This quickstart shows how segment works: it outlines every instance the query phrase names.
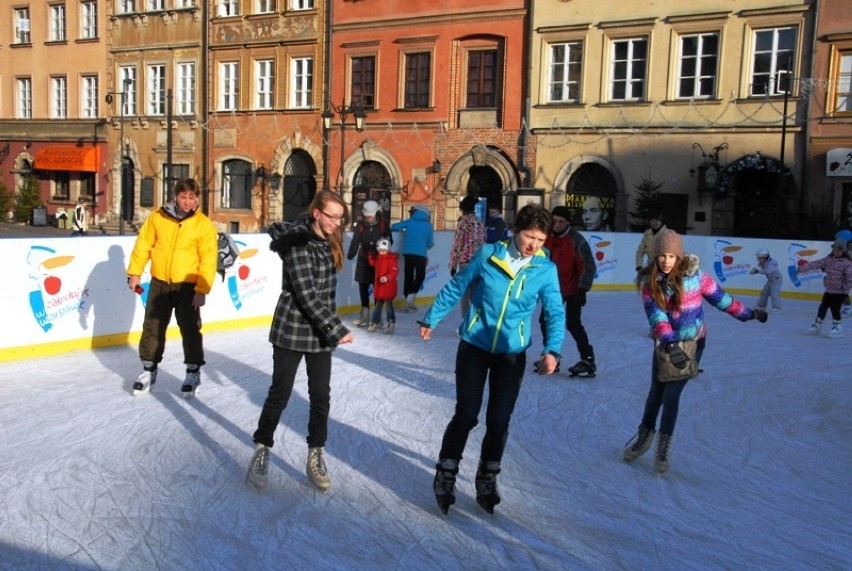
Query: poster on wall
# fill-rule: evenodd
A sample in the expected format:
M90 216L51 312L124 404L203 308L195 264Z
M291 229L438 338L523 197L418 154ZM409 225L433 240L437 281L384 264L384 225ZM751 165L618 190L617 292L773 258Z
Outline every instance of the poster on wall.
M615 214L615 198L611 196L604 196L580 194L567 194L565 205L572 214L571 225L579 229L589 231L612 231Z

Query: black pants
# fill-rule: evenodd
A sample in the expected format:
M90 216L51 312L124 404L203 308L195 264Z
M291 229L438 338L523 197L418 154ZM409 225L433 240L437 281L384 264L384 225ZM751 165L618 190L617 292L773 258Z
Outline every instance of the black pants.
M832 293L824 292L818 311L817 318L823 320L830 309L833 320L837 321L841 320L841 311L843 303L849 297L845 294L839 293Z
M273 346L273 365L272 382L259 419L257 429L253 436L254 442L272 447L274 443L274 434L284 410L287 406L291 396L298 367L304 356L308 380L309 404L309 414L307 442L309 447L322 447L326 443L330 405L331 352L303 353Z
M418 294L424 282L428 258L424 256L409 254L404 254L404 280L403 295L407 296L410 294Z
M164 354L167 328L174 313L181 334L185 363L201 366L205 363L204 356L200 312L192 306L195 284L191 283L170 284L153 278L150 284L139 347L139 353L141 361L150 361L156 364L161 362Z

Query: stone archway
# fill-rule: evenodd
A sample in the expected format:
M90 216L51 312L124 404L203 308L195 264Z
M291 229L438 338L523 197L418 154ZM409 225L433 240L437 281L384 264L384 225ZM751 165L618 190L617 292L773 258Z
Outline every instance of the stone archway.
M550 209L558 205L566 205L566 200L573 177L583 169L593 168L597 171L605 174L612 187L612 192L605 192L604 195L611 196L614 203L614 211L611 216L610 222L614 230L626 229L627 225L628 202L620 172L611 162L601 157L595 156L579 155L565 163L556 175L550 196L546 203Z
M470 184L471 170L475 167L487 167L492 169L501 182L503 196L516 193L519 187L519 181L518 172L514 165L499 148L482 144L474 146L470 151L459 157L449 170L445 183L445 194L447 201L445 217L448 228L452 228L459 216L459 202L465 195ZM514 205L507 205L505 216L509 220L514 219Z

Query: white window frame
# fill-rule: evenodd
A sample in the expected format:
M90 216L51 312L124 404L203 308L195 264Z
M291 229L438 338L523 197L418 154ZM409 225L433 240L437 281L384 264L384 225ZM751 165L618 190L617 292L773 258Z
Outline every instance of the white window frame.
M119 68L119 82L118 87L119 107L121 104L121 93L124 93L123 101L124 105L123 113L119 109L119 113L126 117L137 115L136 78L136 68L132 66L127 66Z
M96 39L98 36L98 6L96 0L83 0L80 5L80 37L83 39Z
M255 60L255 100L254 104L256 109L272 109L274 105L274 95L275 77L274 60L271 59Z
M165 6L165 0L148 0L148 12L154 12L165 11L166 7Z
M233 111L237 110L239 94L239 62L220 62L218 83L219 93L219 103L218 110L223 111Z
M579 40L562 41L548 44L548 67L546 99L547 103L579 103L581 96L583 68L583 42ZM576 62L572 61L572 52L579 51L579 67L576 72L576 77L571 76L572 67ZM555 51L556 47L563 47L563 61L555 62ZM562 92L562 98L553 98L554 90L557 86ZM562 79L554 79L556 73L561 68ZM571 97L572 92L576 92L576 97Z
M80 113L81 118L98 118L99 92L98 76L94 75L83 75L80 82L81 86L80 101L81 106Z
M60 42L66 40L66 26L67 20L65 3L53 4L49 6L50 20L49 36L51 42Z
M56 76L50 78L50 119L68 119L68 81L66 76Z
M146 72L146 86L147 114L151 116L164 116L166 112L166 65L161 64L148 64Z
M721 47L721 35L717 32L700 32L689 34L680 35L678 46L679 50L676 90L678 99L710 99L715 98L718 90L718 78ZM684 43L697 38L696 54L688 56L684 55ZM703 63L710 57L715 58L715 65L712 75L702 74ZM694 60L694 74L689 76L683 75L684 64L689 59ZM705 47L707 38L714 38L716 42L716 53L708 53ZM684 79L691 79L693 83L692 93L683 93L681 89ZM701 93L703 82L711 78L714 86L710 93Z
M235 16L239 15L239 0L217 0L216 11L216 16L221 17Z
M18 8L14 10L15 20L15 44L31 44L31 25L30 12L29 8Z
M763 97L769 95L783 95L784 91L780 85L786 85L785 76L791 75L791 70L795 69L796 59L796 46L789 50L784 50L779 46L780 34L791 30L795 31L795 44L799 41L799 27L793 25L768 28L754 29L752 39L751 68L749 95L753 97ZM767 54L769 58L769 70L765 72L757 72L755 63L760 54ZM770 49L758 51L758 35L772 33ZM788 55L790 59L790 70L784 70ZM767 87L768 93L761 89L757 89L758 85ZM755 81L760 77L763 81Z
M136 0L118 0L117 5L117 10L119 14L129 14L136 13Z
M643 100L646 96L648 60L650 43L649 36L637 36L635 37L615 39L611 40L609 90L609 100L630 102ZM625 72L624 77L616 77L616 68L621 60L616 60L616 48L617 44L627 44L627 53L625 61ZM634 62L643 62L644 77L640 78L635 78L633 72ZM635 49L640 44L644 44L645 50L645 56L642 60L635 56ZM625 86L624 97L615 97L615 86L622 82ZM636 96L637 86L640 94Z
M16 80L16 119L32 119L32 77L21 77Z
M176 113L179 115L194 115L196 107L196 63L194 62L178 62L176 73L176 86L177 96Z
M852 113L852 50L838 50L833 74L830 114L843 114Z
M314 0L291 0L291 10L296 11L309 10L314 9Z
M195 0L176 0L176 8L191 8L195 7Z
M255 9L257 13L271 13L275 12L275 8L276 0L256 0Z
M297 57L291 58L290 73L290 108L297 109L311 109L313 102L313 73L314 75L313 57L308 56L306 57Z

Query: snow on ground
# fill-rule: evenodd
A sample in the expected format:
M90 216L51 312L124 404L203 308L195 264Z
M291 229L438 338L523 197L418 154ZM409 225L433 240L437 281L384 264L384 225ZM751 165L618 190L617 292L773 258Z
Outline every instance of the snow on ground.
M431 486L441 435L454 407L455 315L437 328L430 343L419 340L414 315L399 312L396 336L356 332L356 344L336 351L327 462L334 487L324 494L309 486L305 475L307 392L302 374L275 438L268 488L262 493L244 486L253 433L270 380L271 353L265 328L206 334L207 363L199 398L184 401L178 392L183 373L179 341L170 342L152 395L132 398L129 387L139 368L135 347L120 347L0 365L0 494L0 569L208 570L231 569L577 569L698 569L847 570L852 568L852 406L850 341L804 335L817 310L815 301L785 300L784 312L766 323L740 323L708 307L709 337L701 375L684 390L669 471L662 477L653 470L650 453L629 466L621 460L621 449L636 429L647 390L651 349L645 319L636 292L595 292L590 295L584 318L599 359L599 375L593 380L569 379L566 374L526 377L513 421L500 481L503 501L490 516L473 499L473 479L483 427L474 430L461 469L457 503L445 517L436 507ZM571 338L565 344L566 362L577 357Z

